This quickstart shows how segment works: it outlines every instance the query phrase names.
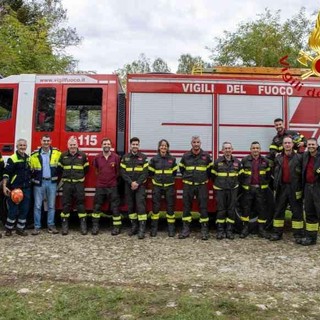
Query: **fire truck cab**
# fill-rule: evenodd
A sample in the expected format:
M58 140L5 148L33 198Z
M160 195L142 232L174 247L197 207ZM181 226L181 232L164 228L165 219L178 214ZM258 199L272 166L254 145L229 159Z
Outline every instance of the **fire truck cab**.
M5 159L15 152L15 141L20 138L26 139L28 143L27 154L40 147L40 138L47 133L52 139L52 145L63 151L67 149L67 141L70 136L77 137L80 149L86 152L90 161L101 149L100 142L103 137L109 137L113 142L114 147L120 154L124 152L125 117L125 96L117 76L113 75L46 75L24 74L0 79L0 151ZM91 167L86 182L86 207L92 208L93 199L95 188L95 176L94 171ZM57 207L61 206L58 200Z

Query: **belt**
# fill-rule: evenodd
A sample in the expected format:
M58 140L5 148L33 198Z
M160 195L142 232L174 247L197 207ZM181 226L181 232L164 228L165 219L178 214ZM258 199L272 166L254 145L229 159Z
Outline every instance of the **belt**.
M51 176L50 178L42 178L42 180L50 181L51 180Z

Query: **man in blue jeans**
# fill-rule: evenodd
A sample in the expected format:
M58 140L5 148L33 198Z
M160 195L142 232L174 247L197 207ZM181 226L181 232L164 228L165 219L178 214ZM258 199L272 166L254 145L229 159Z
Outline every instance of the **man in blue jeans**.
M16 233L20 236L27 236L28 234L25 229L27 216L29 211L31 191L31 173L29 157L26 153L27 145L27 141L24 139L17 139L16 146L17 150L12 156L8 158L4 172L3 179L3 194L8 197L8 213L7 220L5 224L5 236L11 236L16 223ZM18 204L13 202L10 197L11 191L19 187L23 192L24 196L22 201Z
M41 147L30 155L30 161L32 172L32 182L34 186L33 190L34 192L34 229L31 235L36 235L40 234L41 226L41 217L43 201L46 199L47 203L47 222L48 232L55 234L59 233L55 226L55 203L57 186L58 174L57 172L59 159L61 154L59 150L51 146L52 142L50 136L44 135L41 139Z

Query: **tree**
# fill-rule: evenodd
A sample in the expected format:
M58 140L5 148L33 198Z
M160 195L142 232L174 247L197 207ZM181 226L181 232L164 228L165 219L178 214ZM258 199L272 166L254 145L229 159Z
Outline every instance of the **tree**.
M79 43L80 39L74 29L61 27L60 24L66 20L66 12L62 7L61 0L46 0L38 1L8 0L2 2L0 6L0 74L6 76L11 74L30 73L64 73L74 71L76 64L75 60L64 52L65 48L71 45L75 45Z
M193 57L189 54L182 54L178 60L179 63L177 73L180 74L191 74L193 69L193 68L198 66L201 67L206 68L210 67L210 64L206 62L204 62L202 58L199 56Z
M312 19L306 17L305 9L303 6L296 15L282 23L280 19L280 10L273 12L266 8L264 13L258 15L258 19L254 21L240 23L235 32L224 31L222 37L215 39L216 45L212 48L208 48L211 52L213 61L215 65L241 66L254 66L279 67L279 59L284 56L289 55L288 61L291 67L301 67L296 59L300 50L306 49L308 36L313 26Z
M140 73L161 72L159 73L166 72L170 72L170 69L165 61L161 58L157 58L151 63L149 58L147 58L145 54L141 53L138 58L138 59L133 61L133 62L125 64L123 67L118 69L113 72L114 74L118 74L122 85L124 89L126 88L127 74Z

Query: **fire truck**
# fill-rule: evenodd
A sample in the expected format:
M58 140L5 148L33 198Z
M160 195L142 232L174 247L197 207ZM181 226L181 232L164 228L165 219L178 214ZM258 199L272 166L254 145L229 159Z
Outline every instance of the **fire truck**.
M28 153L39 147L41 137L45 134L52 136L53 146L66 151L66 142L71 135L78 138L80 148L87 153L90 160L101 150L100 142L103 137L110 137L114 143L115 151L121 155L129 149L129 139L135 135L141 139L141 151L151 157L156 154L158 140L164 138L169 141L171 153L179 160L184 152L191 149L191 136L196 135L201 136L202 148L210 153L213 158L218 157L223 141L230 141L234 149L234 155L240 158L248 154L251 142L255 140L260 142L263 154L267 154L271 140L276 133L273 124L274 119L279 117L284 119L286 128L296 130L308 137L318 137L320 126L320 79L315 77L299 81L302 69L218 67L210 70L197 70L193 75L161 74L128 74L126 96L122 89L117 75L27 75L11 76L0 80L0 149L5 159L15 151L15 140L22 137L28 140ZM95 176L92 167L86 180L86 208L92 211L95 189ZM182 211L182 189L181 176L176 178L176 211ZM213 190L209 183L209 212L215 212L215 204ZM147 193L148 210L151 210L151 184L148 182ZM57 208L61 208L61 203L58 199Z

